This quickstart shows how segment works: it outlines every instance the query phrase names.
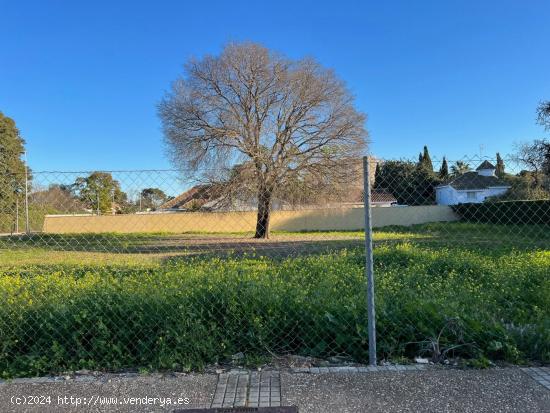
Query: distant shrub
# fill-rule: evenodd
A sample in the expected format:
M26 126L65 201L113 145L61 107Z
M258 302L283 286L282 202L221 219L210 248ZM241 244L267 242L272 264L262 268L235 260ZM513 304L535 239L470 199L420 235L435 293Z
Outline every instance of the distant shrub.
M45 215L50 214L57 214L59 211L47 206L33 205L29 205L29 228L31 232L42 231ZM14 232L17 227L15 223L15 210L11 214L7 213L0 213L0 233L9 233ZM26 224L24 204L19 208L18 215L18 226L19 232L24 232Z
M531 200L529 201L507 201L499 202L469 203L454 205L453 209L464 221L480 223L509 224L550 224L550 200Z

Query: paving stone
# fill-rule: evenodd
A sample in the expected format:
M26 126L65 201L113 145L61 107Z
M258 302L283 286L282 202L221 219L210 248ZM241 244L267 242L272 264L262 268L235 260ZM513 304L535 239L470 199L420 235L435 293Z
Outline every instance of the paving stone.
M241 370L234 370L227 374L223 373L218 376L218 381L215 394L211 404L211 408L242 407L269 407L273 406L278 407L281 405L280 380L279 371L251 372L244 372Z
M521 370L531 377L531 378L544 387L550 390L550 367L533 367L529 368L522 368Z
M374 366L362 366L358 367L352 366L340 366L324 367L298 368L290 369L294 373L307 373L316 374L339 373L356 373L377 372L400 371L413 371L424 370L434 366L416 364L411 365L396 365ZM539 373L528 372L528 374L537 374Z
M294 371L298 373L307 373L309 372L309 368L295 368Z

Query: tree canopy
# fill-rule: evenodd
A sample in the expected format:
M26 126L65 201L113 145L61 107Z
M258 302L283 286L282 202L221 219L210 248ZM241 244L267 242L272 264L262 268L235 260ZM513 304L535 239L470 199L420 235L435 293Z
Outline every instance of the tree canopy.
M399 204L408 205L423 205L435 203L435 188L440 182L436 175L431 171L419 166L412 162L404 161L386 161L376 166L374 188L388 191L396 198Z
M95 212L103 214L109 214L121 212L127 200L126 194L121 190L119 182L113 179L112 174L105 172L92 172L88 177L78 177L73 185L73 190L81 202L82 202L90 209Z
M154 210L167 201L169 198L161 189L157 188L146 188L141 191L140 196L141 209L149 209Z
M419 159L419 165L429 171L433 172L433 165L427 146L424 146L423 151Z
M322 180L345 182L347 178L345 165L348 160L360 157L366 146L365 115L355 109L353 96L333 71L324 68L313 59L292 60L255 43L228 44L219 55L190 60L186 65L184 75L174 82L170 91L159 104L159 115L162 122L165 138L172 160L179 168L196 171L205 176L218 169L229 169L238 164L245 164L249 170L249 184L256 195L258 210L255 238L269 237L269 221L272 202L278 191L285 191L298 180L305 185ZM314 179L303 179L304 175Z
M449 173L448 164L445 156L444 155L442 162L438 175L441 180L445 180L449 178Z
M13 119L6 116L0 111L0 213L8 214L12 214L15 208L16 200L22 198L25 186L25 164L22 158L25 151L24 146L25 142L21 136Z
M456 161L451 167L451 177L456 177L461 175L471 170L470 166L466 163L463 161Z

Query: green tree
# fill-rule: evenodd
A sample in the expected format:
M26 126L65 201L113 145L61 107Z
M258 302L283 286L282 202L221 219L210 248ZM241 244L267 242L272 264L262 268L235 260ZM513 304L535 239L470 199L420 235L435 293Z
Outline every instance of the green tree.
M498 151L496 154L496 169L495 174L499 177L501 178L505 176L505 165L503 160Z
M433 172L433 164L431 160L427 146L424 146L422 155L421 156L421 161L420 163L422 167L428 171Z
M159 188L146 188L141 191L141 210L148 209L155 210L161 205L167 201L169 197Z
M399 204L412 205L420 205L433 204L435 201L435 188L440 182L433 172L424 168L420 168L412 162L402 161L386 161L378 166L378 172L375 181L374 188L379 189L383 189L391 193L397 199Z
M24 146L25 142L21 136L14 121L0 112L0 225L3 231L7 231L11 230L16 220L15 214L17 202L21 211L24 201L25 177L25 164L21 157L25 151Z
M451 167L451 175L452 177L456 177L461 175L471 170L470 165L462 161L456 161Z
M448 164L446 159L444 155L443 159L438 175L440 179L445 180L449 178L449 173Z
M374 186L376 186L376 182L383 182L383 178L381 174L381 166L380 162L377 162L376 164L374 176Z
M499 196L492 197L487 199L488 202L494 201L525 200L546 200L550 199L550 191L546 190L540 185L535 185L534 182L538 181L540 182L542 178L539 176L538 178L534 176L534 172L525 170L516 175L505 175L504 179L511 187L507 192Z
M78 177L73 185L73 190L80 200L91 210L103 214L119 213L124 211L127 203L127 195L121 190L119 182L113 179L110 173L96 171L92 173L87 177Z

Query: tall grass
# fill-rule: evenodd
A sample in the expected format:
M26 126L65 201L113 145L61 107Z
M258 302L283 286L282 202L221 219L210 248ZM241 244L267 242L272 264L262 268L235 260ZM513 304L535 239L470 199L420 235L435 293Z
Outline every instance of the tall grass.
M249 257L194 259L162 265L41 265L6 267L0 269L0 376L7 377L45 374L74 369L116 369L141 366L156 369L192 369L227 359L241 350L250 358L283 352L324 357L345 353L360 362L368 358L367 324L365 306L364 257L360 248L325 254L290 258L274 261L267 258ZM487 252L454 248L435 248L420 244L400 243L381 246L375 249L378 346L380 357L412 357L422 351L425 342L443 332L439 340L441 346L457 346L453 354L468 357L483 356L515 362L526 360L550 361L550 251L510 251L503 255L497 249ZM445 329L451 319L454 327Z

